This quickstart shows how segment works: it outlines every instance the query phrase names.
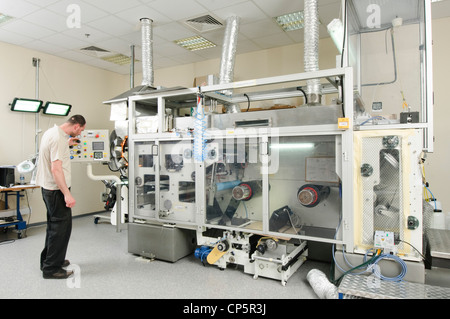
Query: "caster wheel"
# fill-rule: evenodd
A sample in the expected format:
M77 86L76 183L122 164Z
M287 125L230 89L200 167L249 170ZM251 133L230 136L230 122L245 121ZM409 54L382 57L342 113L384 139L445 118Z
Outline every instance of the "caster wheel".
M94 220L94 224L98 224L99 219L97 216Z

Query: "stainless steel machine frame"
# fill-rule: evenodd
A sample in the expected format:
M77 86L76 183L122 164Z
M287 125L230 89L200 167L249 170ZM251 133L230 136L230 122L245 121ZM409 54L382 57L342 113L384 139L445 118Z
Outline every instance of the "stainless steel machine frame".
M177 143L188 145L192 142L193 138L190 130L176 131L169 131L166 122L169 106L167 101L182 100L181 107L194 107L196 103L189 103L184 101L196 101L199 88L190 88L163 92L155 91L145 95L134 96L129 98L129 163L139 163L139 150L142 146L156 156L167 143ZM351 248L353 244L352 210L353 194L352 186L353 170L352 162L353 154L353 139L351 123L348 129L339 129L337 121L333 124L276 127L276 137L299 136L334 136L336 140L336 167L342 181L342 207L340 207L342 224L345 231L337 235L336 239L288 234L282 234L285 237L339 244L344 244ZM160 224L175 224L179 227L194 228L199 235L207 228L214 228L235 231L244 231L240 227L213 225L207 223L206 218L207 205L206 201L205 166L201 163L193 163L195 170L195 209L188 208L189 213L183 215L159 213L165 210L161 201L156 200L154 208L149 213L136 210L136 176L137 165L129 165L129 213L130 222L141 221L152 222ZM206 86L201 88L201 93L207 96L218 97L217 92L233 88L238 89L293 82L301 82L312 78L333 79L340 77L344 78L345 115L352 119L353 109L352 71L349 67L345 69L335 69L309 73L297 74L239 82L223 85ZM136 104L143 101L154 101L157 106L157 117L158 128L165 128L154 133L136 133L136 124L139 118L136 114ZM263 189L262 216L262 229L251 229L254 234L276 236L281 234L269 230L269 174L262 174ZM256 133L263 144L268 142L275 130L262 130L244 129L233 131L216 129L213 134L230 139L239 139ZM155 160L155 165L153 173L155 176L154 185L161 185L161 161ZM261 99L272 99L282 96L292 96L292 92L282 92L261 95ZM161 187L155 187L155 198L161 198ZM226 101L232 103L242 102L242 97L232 98ZM266 153L263 162L268 163ZM330 89L330 93L337 91ZM227 116L227 113L219 116Z

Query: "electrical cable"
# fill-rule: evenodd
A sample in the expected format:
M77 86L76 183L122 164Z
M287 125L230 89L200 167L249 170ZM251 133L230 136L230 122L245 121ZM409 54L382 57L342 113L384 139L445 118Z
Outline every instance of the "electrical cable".
M308 100L307 96L305 92L301 87L297 87L297 90L301 91L303 93L305 102L304 104L306 105L308 104Z
M432 199L434 202L435 206L435 210L437 210L437 206L436 199L431 191L428 187L424 185L425 189L431 194L432 198Z
M383 253L385 254L380 254L378 258L371 263L371 265L376 265L379 267L373 267L371 268L373 273L379 278L383 280L388 281L397 282L402 281L407 272L407 266L405 262L399 257L395 255L387 254ZM380 267L378 266L378 262L384 259L391 259L395 261L401 266L401 270L400 274L394 277L388 277L381 274ZM372 250L370 249L369 249L364 257L364 261L366 259L367 253Z
M360 124L361 126L369 122L370 121L376 120L380 120L387 119L381 116L374 116L376 117L372 117L368 119Z
M415 247L411 244L405 241L398 239L398 242L401 242L406 244L413 248L422 258L424 262L428 262L425 256Z
M248 102L248 107L246 111L247 113L249 111L250 107L250 99L248 95L246 94L243 95L247 98Z

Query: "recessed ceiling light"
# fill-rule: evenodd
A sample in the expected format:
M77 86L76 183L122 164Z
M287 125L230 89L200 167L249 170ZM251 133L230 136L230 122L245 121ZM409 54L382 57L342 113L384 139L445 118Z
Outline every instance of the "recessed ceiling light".
M216 47L216 44L215 44L204 38L200 36L195 36L187 38L186 38L174 41L176 44L190 51L195 51L209 48Z
M131 63L131 57L121 54L117 54L109 56L101 57L101 59L118 65L126 65ZM136 63L139 60L135 60Z
M300 29L304 27L304 16L303 11L299 11L301 12L296 12L283 15L276 17L275 20L281 28L285 31L291 31Z
M2 13L0 13L0 24L6 23L8 21L12 19L13 19L13 17L6 15Z

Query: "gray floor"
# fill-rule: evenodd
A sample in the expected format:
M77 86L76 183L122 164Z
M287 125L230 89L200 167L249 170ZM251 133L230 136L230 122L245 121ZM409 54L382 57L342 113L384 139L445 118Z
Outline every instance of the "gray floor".
M278 281L261 277L255 280L252 275L246 274L240 269L229 267L223 271L214 266L204 266L192 255L184 258L175 263L145 260L127 252L127 230L117 233L114 226L106 222L95 224L93 215L73 219L73 229L67 257L79 275L69 280L43 280L39 265L39 256L44 244L45 232L45 225L29 228L25 238L17 239L17 235L10 229L6 234L0 231L0 253L1 257L0 270L2 281L2 289L0 289L0 299L32 298L45 299L86 298L107 299L114 298L125 299L132 298L191 299L318 299L305 277L308 271L314 268L319 269L328 274L331 266L327 263L308 261L292 276L284 287ZM1 242L8 238L14 242Z

